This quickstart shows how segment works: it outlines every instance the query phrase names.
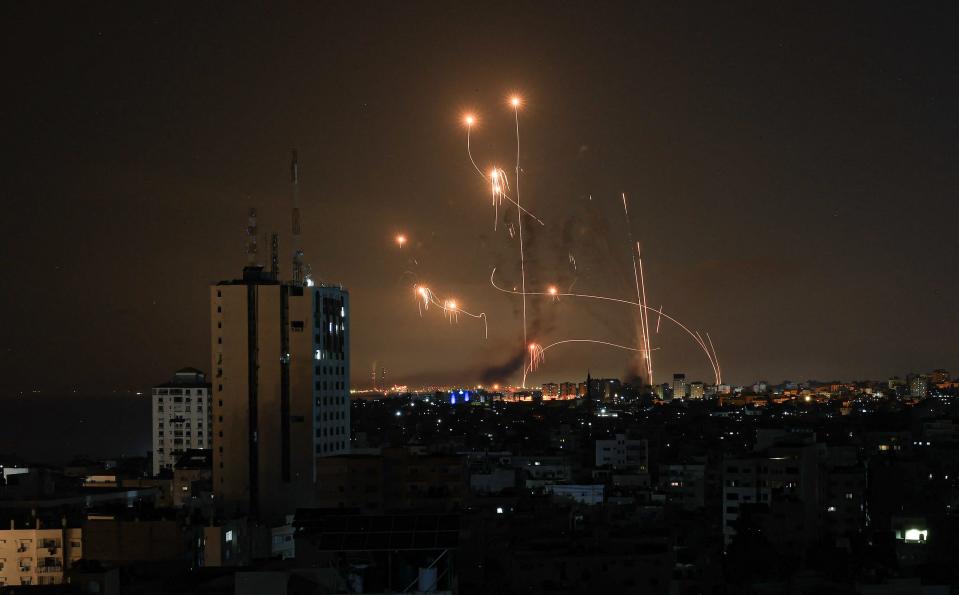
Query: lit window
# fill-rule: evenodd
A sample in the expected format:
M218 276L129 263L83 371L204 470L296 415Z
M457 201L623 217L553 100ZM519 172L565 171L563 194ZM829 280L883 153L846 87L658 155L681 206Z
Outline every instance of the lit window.
M918 529L912 528L914 529L907 529L904 534L904 541L909 542L926 542L928 535L928 530Z

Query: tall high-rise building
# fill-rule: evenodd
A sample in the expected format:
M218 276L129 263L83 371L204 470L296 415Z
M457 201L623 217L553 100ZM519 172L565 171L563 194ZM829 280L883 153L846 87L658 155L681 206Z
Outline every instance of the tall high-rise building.
M291 165L292 197L292 282L279 280L278 235L273 233L270 271L258 264L256 210L250 210L247 250L248 260L241 279L220 282L210 288L214 416L213 490L222 509L229 515L248 515L273 524L282 524L286 516L315 501L316 458L350 452L349 351L349 295L340 285L314 284L300 245L300 223L297 156L294 150Z
M922 374L910 376L909 383L910 396L920 398L924 398L928 396L929 380L929 376Z
M171 381L154 387L152 393L153 474L157 476L163 469L171 469L181 455L188 449L212 449L212 434L211 385L206 380L206 376L202 371L187 367L177 371Z
M248 514L267 521L280 521L298 507L310 505L314 491L316 457L347 453L350 449L348 292L337 286L284 283L258 265L245 266L242 279L221 282L211 288L212 363L214 371L214 492L228 514Z
M685 375L681 373L677 373L673 375L673 399L685 399L688 395L688 386Z

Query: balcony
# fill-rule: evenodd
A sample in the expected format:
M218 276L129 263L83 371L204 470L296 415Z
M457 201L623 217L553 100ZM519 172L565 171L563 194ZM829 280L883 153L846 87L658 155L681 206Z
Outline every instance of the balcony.
M56 564L58 565L46 565L37 567L37 571L40 573L62 573L63 569L62 565Z

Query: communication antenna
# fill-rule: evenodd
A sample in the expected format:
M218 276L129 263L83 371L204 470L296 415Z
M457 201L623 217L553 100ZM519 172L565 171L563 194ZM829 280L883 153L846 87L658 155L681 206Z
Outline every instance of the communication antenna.
M293 268L293 281L294 285L304 285L303 252L300 246L300 222L299 201L298 178L298 166L297 151L293 150L292 154L291 171L291 176L293 195L292 222Z
M270 271L272 280L277 281L279 277L279 255L278 232L272 232L271 237L271 269Z
M249 215L247 233L247 264L249 267L253 267L257 265L257 212L255 208L250 208Z

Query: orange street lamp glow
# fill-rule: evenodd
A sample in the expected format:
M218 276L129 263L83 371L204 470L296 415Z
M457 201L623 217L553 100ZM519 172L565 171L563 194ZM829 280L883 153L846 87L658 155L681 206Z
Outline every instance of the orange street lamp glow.
M522 104L522 100L519 96L515 95L513 95L510 99L510 103L513 108L517 108Z
M400 234L396 236L395 240L397 244L397 245L401 247L405 245L407 241L407 237L402 234Z
M475 121L476 121L474 115L470 114L466 114L463 119L464 122L466 126L470 127L474 125Z

